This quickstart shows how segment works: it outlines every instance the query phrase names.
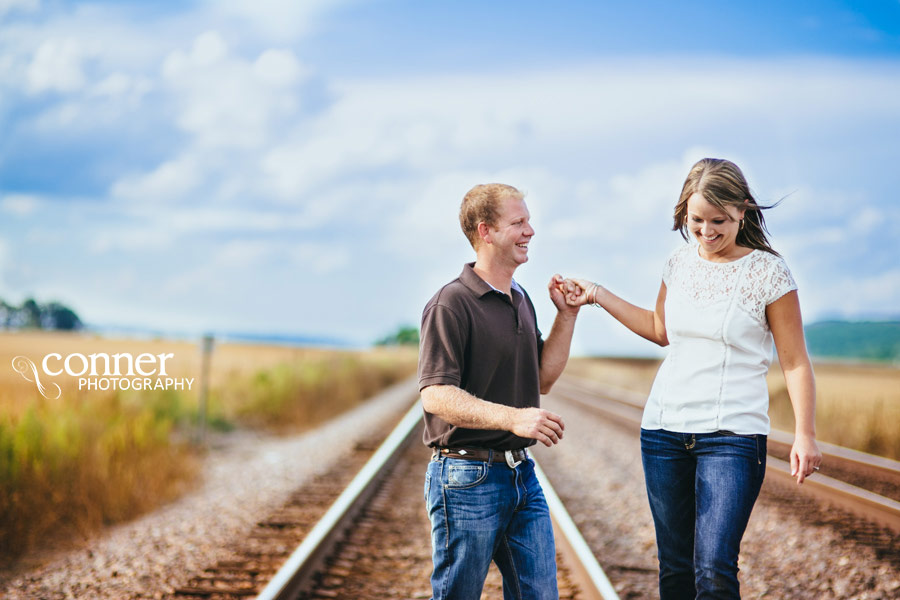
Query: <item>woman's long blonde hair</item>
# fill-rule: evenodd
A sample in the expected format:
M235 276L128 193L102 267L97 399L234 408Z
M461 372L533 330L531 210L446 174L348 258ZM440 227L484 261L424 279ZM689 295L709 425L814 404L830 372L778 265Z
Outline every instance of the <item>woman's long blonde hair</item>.
M730 206L745 210L743 221L736 237L736 245L765 251L775 255L779 255L771 246L767 237L767 231L762 211L776 205L762 206L757 203L750 190L746 179L739 167L730 161L722 159L704 158L693 165L686 179L679 199L674 210L674 223L673 230L678 230L686 241L690 239L687 223L687 201L694 193L698 193L711 204L727 214L726 208Z

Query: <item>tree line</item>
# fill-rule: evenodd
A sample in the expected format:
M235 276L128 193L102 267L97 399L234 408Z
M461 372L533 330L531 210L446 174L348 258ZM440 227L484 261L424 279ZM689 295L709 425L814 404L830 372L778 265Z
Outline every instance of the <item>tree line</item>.
M51 302L41 305L32 298L28 298L19 307L0 299L0 328L7 329L77 330L83 328L83 323L75 312L68 307L58 302Z

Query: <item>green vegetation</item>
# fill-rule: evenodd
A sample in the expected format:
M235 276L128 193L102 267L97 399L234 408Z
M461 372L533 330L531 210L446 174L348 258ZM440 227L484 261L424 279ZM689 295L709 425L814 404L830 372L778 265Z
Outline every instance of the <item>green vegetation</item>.
M417 327L407 325L403 325L394 333L384 337L375 343L379 346L394 346L398 345L403 346L418 346L419 342L419 331Z
M811 355L821 358L852 359L885 362L900 361L900 321L868 322L826 321L806 326L805 331L808 347Z
M80 319L73 310L57 302L51 302L47 304L38 304L34 299L28 298L18 307L11 305L0 299L0 327L7 329L24 329L71 330L81 329L83 325Z

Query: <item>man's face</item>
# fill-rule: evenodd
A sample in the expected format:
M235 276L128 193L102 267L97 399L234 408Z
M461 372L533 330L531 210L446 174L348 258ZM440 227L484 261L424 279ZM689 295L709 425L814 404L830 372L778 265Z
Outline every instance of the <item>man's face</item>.
M499 213L496 225L490 228L490 241L495 255L505 261L509 260L510 266L518 266L528 261L528 245L535 232L529 223L530 214L523 199L507 196L502 199L499 209Z

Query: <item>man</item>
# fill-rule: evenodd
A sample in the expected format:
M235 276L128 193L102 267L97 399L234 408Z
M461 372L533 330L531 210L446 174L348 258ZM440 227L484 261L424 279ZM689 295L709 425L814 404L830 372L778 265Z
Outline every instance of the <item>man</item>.
M478 185L467 193L461 205L460 223L476 254L476 261L466 265L458 278L441 288L425 307L422 320L419 366L419 384L425 416L424 443L434 449L425 482L426 505L431 522L434 567L431 580L434 600L478 600L492 559L502 572L505 599L557 599L555 548L548 508L525 448L539 441L549 447L561 441L564 428L562 417L540 408L540 393L547 393L566 365L578 308L568 306L559 288L564 280L555 274L548 287L558 312L550 334L545 342L537 326L534 308L528 295L512 278L517 267L528 260L528 245L534 233L522 192L505 184Z

